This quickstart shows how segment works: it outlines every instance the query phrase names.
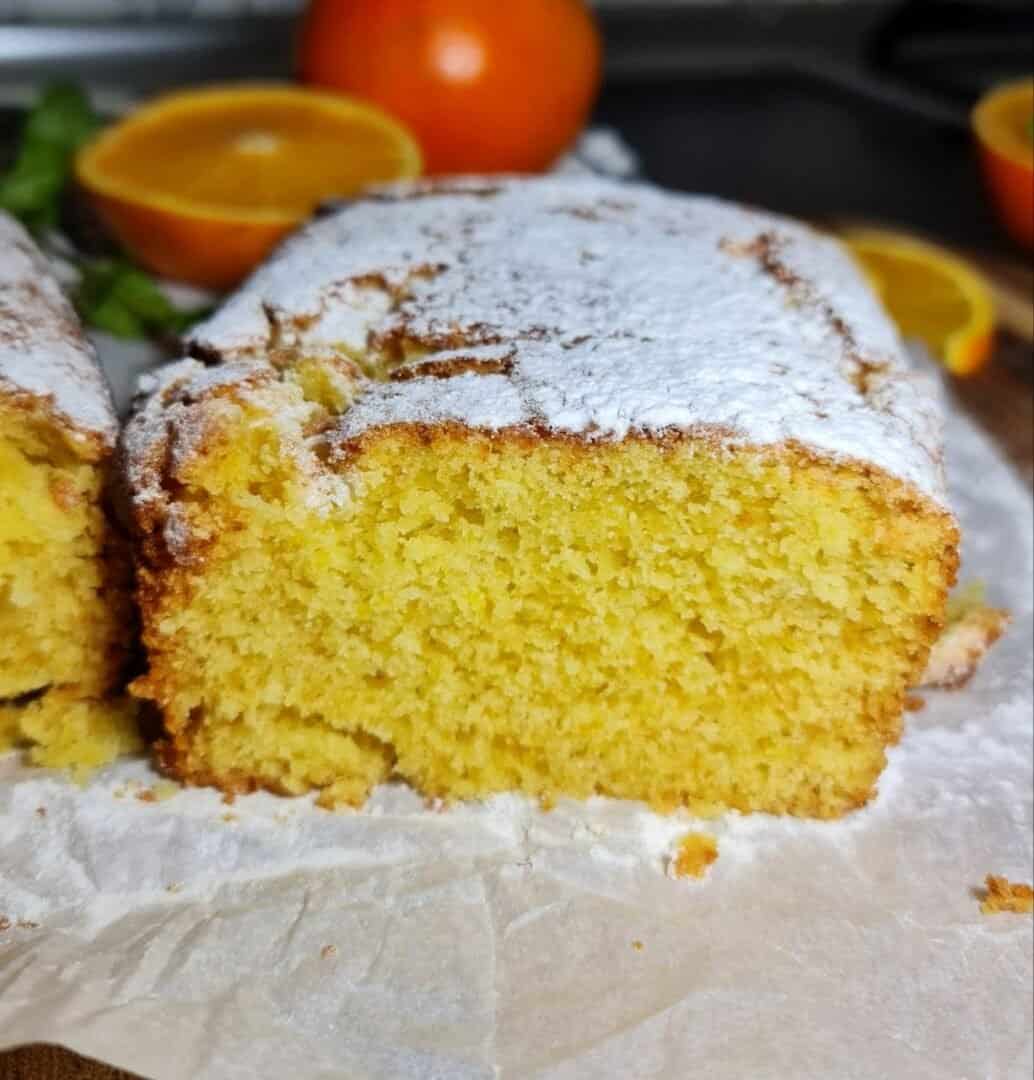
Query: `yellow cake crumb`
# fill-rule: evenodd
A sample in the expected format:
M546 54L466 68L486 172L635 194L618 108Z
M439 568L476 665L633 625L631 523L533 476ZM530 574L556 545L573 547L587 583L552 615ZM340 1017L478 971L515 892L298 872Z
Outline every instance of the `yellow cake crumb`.
M80 778L126 754L142 751L144 746L138 727L138 703L124 696L104 699L81 698L74 692L54 690L22 707L9 711L17 717L17 740L26 744L28 761L34 765L51 768L70 769Z
M10 714L19 698L57 688L74 687L81 697L95 697L107 693L116 683L133 625L128 590L128 557L103 508L106 464L82 458L68 444L64 433L44 418L7 405L0 395L0 699L8 716L0 721L0 747L12 741Z
M986 878L986 891L981 904L981 911L987 915L1003 913L1028 914L1034 912L1034 889L1030 884L1020 883L1011 883L1006 877L989 875Z
M718 857L718 843L712 835L698 832L691 832L684 835L680 840L675 854L669 864L669 875L675 878L691 877L702 878Z
M427 794L469 799L516 788L546 801L603 794L711 815L730 808L833 818L867 802L898 732L905 692L924 661L946 588L953 534L945 519L896 502L902 494L837 467L768 453L729 454L691 440L665 446L638 440L583 448L558 439L519 440L443 430L421 436L395 431L371 439L348 473L357 497L331 514L321 514L291 459L279 451L281 421L242 409L227 434L183 476L193 530L211 537L202 560L140 573L150 671L133 689L162 707L167 734L162 760L178 778L244 792L260 785L291 794L319 788L321 805L360 805L374 785L396 774ZM256 618L256 603L277 618Z

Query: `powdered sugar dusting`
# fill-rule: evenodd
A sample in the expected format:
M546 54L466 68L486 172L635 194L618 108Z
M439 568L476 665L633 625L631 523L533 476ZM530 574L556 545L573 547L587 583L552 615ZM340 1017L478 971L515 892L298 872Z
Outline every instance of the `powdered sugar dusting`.
M117 427L110 396L91 347L82 333L76 316L44 259L25 230L16 221L0 211L0 395L9 394L45 401L62 422L70 426L72 439L99 441L108 448L114 445Z
M938 409L915 382L897 335L853 263L837 242L791 221L719 201L602 180L552 178L503 182L467 181L393 189L346 206L300 232L193 336L192 347L210 358L261 360L270 347L397 350L417 346L423 362L501 343L514 350L506 373L409 378L394 385L372 384L341 420L347 438L382 424L454 421L489 430L527 423L596 440L708 427L723 430L729 444L772 445L794 440L824 455L870 463L944 502Z

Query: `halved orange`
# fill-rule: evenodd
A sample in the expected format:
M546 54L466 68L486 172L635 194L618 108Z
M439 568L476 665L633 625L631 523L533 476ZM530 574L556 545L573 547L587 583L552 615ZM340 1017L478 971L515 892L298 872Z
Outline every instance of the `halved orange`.
M1003 223L1016 241L1030 249L1034 249L1034 79L1026 79L997 88L982 97L973 111L971 121L977 140L986 183Z
M422 169L420 149L408 130L377 107L339 95L277 84L245 84L194 89L165 96L139 109L106 130L78 154L75 174L103 219L129 253L144 266L164 276L219 290L234 285L265 257L273 246L326 199L351 196L372 183L417 177Z
M844 234L846 245L863 269L905 338L918 338L956 375L971 375L980 370L990 358L994 343L995 311L991 289L981 275L963 260L940 247L894 231L853 228Z

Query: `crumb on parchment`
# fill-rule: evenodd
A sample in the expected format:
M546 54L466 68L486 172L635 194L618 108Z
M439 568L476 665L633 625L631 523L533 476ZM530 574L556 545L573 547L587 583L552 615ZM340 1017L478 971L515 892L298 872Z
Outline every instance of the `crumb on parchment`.
M1028 914L1034 912L1034 889L1030 884L1020 883L1012 883L1003 876L987 875L985 883L986 887L981 904L981 911L986 915L1005 913Z
M632 947L635 951L639 952L643 950L644 946L643 942L637 939L632 941Z
M905 700L905 710L912 713L921 711L926 707L926 703L925 699L918 695L912 694L908 694Z
M675 853L669 860L667 869L668 875L673 878L682 878L687 877L700 878L704 876L710 866L718 857L718 843L712 835L698 832L689 832L680 839Z
M38 929L40 925L39 923L31 920L21 918L13 919L5 915L0 915L0 934L11 929L31 930Z
M320 952L321 959L331 959L336 957L338 950L336 945L332 944L328 944L323 946Z
M978 582L972 582L960 589L949 599L945 627L932 649L920 685L927 688L959 689L965 686L975 674L988 651L1007 629L1012 617L1008 611L988 606L984 600L983 585Z

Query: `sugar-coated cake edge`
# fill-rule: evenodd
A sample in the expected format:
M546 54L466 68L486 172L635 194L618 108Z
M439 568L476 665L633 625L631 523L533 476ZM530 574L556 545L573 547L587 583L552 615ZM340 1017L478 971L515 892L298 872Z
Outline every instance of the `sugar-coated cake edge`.
M0 398L9 406L50 418L64 434L67 442L86 460L99 460L113 451L119 429L113 403L94 351L82 331L78 319L45 260L23 226L7 214L0 212Z

